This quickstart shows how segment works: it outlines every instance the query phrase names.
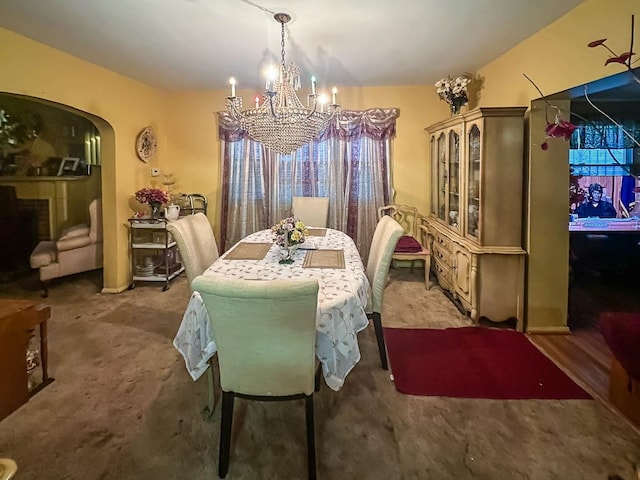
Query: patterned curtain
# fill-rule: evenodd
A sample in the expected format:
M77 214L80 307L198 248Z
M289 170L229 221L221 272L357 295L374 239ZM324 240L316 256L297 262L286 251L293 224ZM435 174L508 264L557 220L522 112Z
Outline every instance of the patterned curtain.
M292 196L325 196L330 198L329 227L346 232L353 239L364 260L368 257L370 242L377 223L377 209L389 202L392 190L391 165L391 143L395 135L395 124L400 112L396 109L373 109L364 111L342 111L318 138L289 155L275 154L258 142L252 141L225 111L218 114L223 163L222 176L221 248L225 250L250 233L268 228L291 213Z

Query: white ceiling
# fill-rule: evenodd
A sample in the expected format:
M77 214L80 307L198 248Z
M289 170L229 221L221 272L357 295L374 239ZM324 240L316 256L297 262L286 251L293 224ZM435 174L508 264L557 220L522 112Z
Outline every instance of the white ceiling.
M172 90L225 88L231 75L237 78L239 88L263 89L263 70L267 64L280 62L280 27L270 12L286 12L292 16L286 34L286 60L301 66L304 86L312 74L317 75L319 87L429 84L448 74L456 75L475 71L534 33L566 13L585 0L99 0L0 0L0 26L152 86Z

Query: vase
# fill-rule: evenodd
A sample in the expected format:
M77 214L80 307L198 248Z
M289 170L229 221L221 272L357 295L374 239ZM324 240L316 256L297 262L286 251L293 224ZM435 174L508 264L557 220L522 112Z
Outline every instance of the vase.
M463 97L457 97L452 99L451 100L450 107L452 115L456 115L460 113L462 106L463 106L467 103L467 99Z
M152 202L150 203L151 209L151 214L152 218L157 219L155 218L160 218L161 214L161 205L163 205L159 202Z
M295 262L294 257L295 252L299 249L299 245L295 244L297 245L280 246L280 256L281 258L279 262L281 264L291 264Z

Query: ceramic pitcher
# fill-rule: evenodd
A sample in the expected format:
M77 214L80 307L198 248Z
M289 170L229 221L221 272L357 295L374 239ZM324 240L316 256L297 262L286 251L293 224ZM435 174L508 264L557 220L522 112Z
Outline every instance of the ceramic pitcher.
M165 208L165 218L168 220L173 221L178 219L179 217L180 208L178 205L172 204Z

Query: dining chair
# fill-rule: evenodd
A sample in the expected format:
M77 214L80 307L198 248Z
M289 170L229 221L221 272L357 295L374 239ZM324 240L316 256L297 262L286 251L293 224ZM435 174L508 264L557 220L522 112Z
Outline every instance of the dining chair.
M328 223L329 197L292 197L292 215L303 222L307 226L327 228Z
M167 223L167 230L172 236L176 243L182 261L184 265L190 289L193 291L192 283L195 278L203 273L219 256L218 249L214 234L208 219L204 213L199 212L194 214L181 217L177 220ZM207 408L210 416L213 412L215 399L214 392L213 365L210 360L207 372L208 394L208 403Z
M371 287L365 311L369 319L373 322L383 370L388 370L386 350L382 325L382 315L384 300L384 291L386 284L386 280L393 254L398 242L404 231L401 225L389 216L383 216L378 222L373 237L367 263L366 273Z
M180 256L184 265L190 288L194 278L202 274L219 256L218 249L214 234L208 219L204 213L198 212L198 213L181 217L178 220L167 223L167 229L176 242Z
M392 261L410 261L410 271L413 272L414 264L415 261L421 261L424 265L424 280L426 289L430 288L429 276L431 267L431 254L428 243L429 235L428 229L421 221L421 217L418 213L417 208L411 206L396 204L384 205L378 209L378 219L386 215L391 217L399 223L404 229L404 234L400 239L392 256Z
M198 276L192 284L202 297L212 324L213 333L218 349L220 380L223 394L219 454L219 476L224 479L229 468L234 399L237 397L261 401L305 399L307 436L308 479L316 479L313 393L319 389L320 375L319 363L315 354L316 320L318 285L317 279L304 281L276 280L267 281L247 280L232 280L210 276Z

